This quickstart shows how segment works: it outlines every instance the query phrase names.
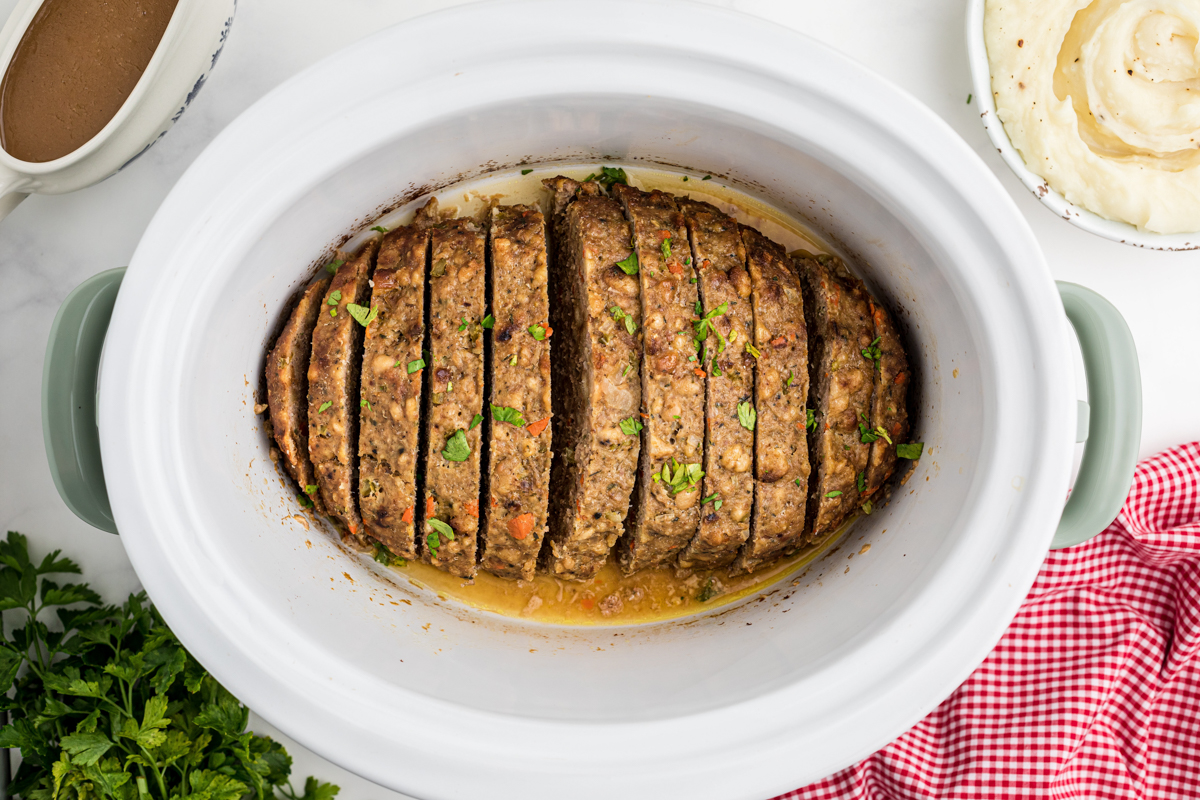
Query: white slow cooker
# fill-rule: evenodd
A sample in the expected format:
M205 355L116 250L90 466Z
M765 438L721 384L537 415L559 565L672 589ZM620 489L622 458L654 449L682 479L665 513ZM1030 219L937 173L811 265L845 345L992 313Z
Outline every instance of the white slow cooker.
M324 60L263 98L218 136L178 183L149 226L116 297L99 377L99 442L113 518L139 576L168 623L214 675L261 715L307 747L379 784L423 798L761 798L827 775L883 746L934 708L979 664L1004 631L1037 573L1064 511L1078 426L1070 337L1063 303L1029 228L992 174L941 120L904 93L844 57L795 33L738 14L680 2L521 0L460 7L388 29ZM622 627L553 627L458 607L344 552L328 534L299 521L293 490L281 482L254 407L264 348L286 301L330 248L399 200L507 165L607 160L697 168L804 220L841 248L873 289L903 312L920 387L916 423L927 453L891 504L855 524L846 546L813 566L802 578L713 613L673 622ZM1086 539L1112 520L1131 476L1141 412L1135 359L1127 330L1108 304L1085 290L1063 286L1088 360L1092 436L1059 543ZM89 480L85 465L71 473L71 443L49 408L47 438L65 495ZM86 357L64 368L52 341L46 381L69 369L86 401Z

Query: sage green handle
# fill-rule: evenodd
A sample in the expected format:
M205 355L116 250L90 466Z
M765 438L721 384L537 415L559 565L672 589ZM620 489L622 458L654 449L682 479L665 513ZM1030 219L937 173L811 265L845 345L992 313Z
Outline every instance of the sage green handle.
M125 269L119 268L100 273L77 286L63 302L52 325L43 369L42 392L42 414L44 438L50 469L60 496L73 513L89 524L111 533L117 533L107 493L101 460L97 416L97 384L101 354L113 308Z
M1052 550L1067 547L1087 541L1108 527L1116 518L1130 491L1141 438L1142 400L1139 362L1132 334L1118 310L1098 293L1076 284L1057 282L1065 312L1075 330L1082 350L1088 389L1088 404L1080 404L1080 414L1090 408L1089 420L1077 427L1087 440L1079 473L1051 545Z

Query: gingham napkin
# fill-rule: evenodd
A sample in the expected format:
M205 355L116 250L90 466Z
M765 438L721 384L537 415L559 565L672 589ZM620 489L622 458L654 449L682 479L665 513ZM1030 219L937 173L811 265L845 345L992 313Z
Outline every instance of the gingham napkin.
M1020 612L989 657L945 702L909 731L866 760L821 781L781 796L792 799L861 798L896 800L903 798L1200 798L1200 446L1199 442L1173 448L1139 464L1131 492L1118 518L1104 533L1081 545L1049 554Z

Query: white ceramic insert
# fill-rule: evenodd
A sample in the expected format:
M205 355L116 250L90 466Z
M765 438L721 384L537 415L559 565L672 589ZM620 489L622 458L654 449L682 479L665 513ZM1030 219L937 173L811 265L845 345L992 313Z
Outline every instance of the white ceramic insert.
M888 742L936 706L987 654L1014 615L1049 547L1067 490L1077 420L1067 322L1053 282L1029 229L992 174L941 120L895 87L818 43L758 20L708 7L672 2L585 3L530 0L461 7L394 27L335 54L278 88L231 124L195 162L158 211L127 271L109 331L100 383L101 446L113 512L133 564L165 617L187 646L239 697L304 745L378 783L426 798L766 797L834 772ZM291 517L297 505L268 458L268 442L253 409L264 347L285 302L329 248L399 198L508 164L606 159L695 167L801 218L842 246L874 289L903 311L923 400L914 417L929 452L895 502L857 524L846 547L814 568L799 585L709 617L643 627L558 629L469 611L388 582Z

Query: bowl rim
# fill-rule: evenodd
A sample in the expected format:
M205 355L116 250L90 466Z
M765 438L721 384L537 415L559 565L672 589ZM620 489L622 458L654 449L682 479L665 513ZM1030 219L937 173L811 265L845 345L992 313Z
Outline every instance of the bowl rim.
M1013 144L997 115L987 51L984 24L987 0L968 0L965 30L967 51L972 80L974 101L978 103L980 120L991 142L1007 165L1029 191L1045 206L1061 218L1082 230L1113 241L1140 248L1164 251L1187 251L1200 249L1200 232L1172 234L1162 234L1141 230L1129 223L1108 219L1068 200L1048 184L1046 180L1029 169L1023 157Z
M717 710L646 723L586 723L539 720L456 707L440 699L409 692L399 713L388 698L364 697L375 684L331 685L325 667L337 659L300 641L284 641L287 631L254 631L196 587L215 589L219 577L195 570L187 521L198 498L150 491L169 445L154 426L155 397L145 397L140 385L163 377L146 369L176 347L151 331L161 321L144 311L159 296L175 306L184 268L197 258L195 244L233 248L220 227L235 214L252 214L247 197L262 200L259 182L272 164L255 164L255 155L269 145L280 165L303 149L293 142L326 132L341 112L380 90L359 80L363 54L424 51L443 29L481 29L494 41L496 28L521 21L520 34L572 31L571 46L613 47L611 31L580 32L580 19L595 19L595 2L563 4L562 0L510 0L461 6L420 17L356 42L279 86L244 112L197 158L164 202L138 247L115 311L99 388L102 450L115 515L132 562L164 616L189 648L235 693L251 702L260 714L307 747L382 785L429 797L459 796L482 789L494 796L557 796L563 774L586 776L578 796L610 796L619 789L684 791L700 797L766 796L835 771L881 747L936 707L991 651L1021 604L1045 556L1068 484L1076 408L1069 368L1040 375L1031 388L1046 412L1033 422L1022 457L1031 459L1023 499L1004 524L1003 545L988 559L956 540L937 578L914 587L924 607L958 588L951 566L987 561L987 585L972 588L972 604L946 610L927 649L886 666L893 684L874 706L865 700L827 713L828 728L802 730L788 711L803 708L792 685ZM747 15L676 0L610 0L606 6L616 18L640 19L643 30L624 33L630 48L669 26L686 33L674 56L712 56L702 48L706 39L735 35L739 52L721 54L752 77L833 96L815 75L831 75L856 90L836 96L845 109L879 127L931 168L931 183L946 183L974 209L970 219L983 227L1011 267L1016 304L1046 367L1064 366L1069 352L1069 328L1048 269L1027 223L993 174L943 120L897 87L844 56L796 32ZM720 724L783 734L771 742L759 735L751 759L745 742L697 742L687 733ZM549 756L538 750L496 767L517 743L552 741L563 743ZM845 649L869 663L885 637L875 629ZM652 759L634 747L649 735L687 753ZM454 751L473 748L491 734L466 770ZM964 268L958 271L977 293L987 276ZM318 125L311 112L315 102L333 97L341 104L320 105L325 118ZM521 785L497 786L497 775L514 776L522 768ZM324 162L295 180L308 180L334 166ZM905 638L898 629L915 615L909 614L886 631L888 636ZM287 128L297 118L310 120L303 131Z

